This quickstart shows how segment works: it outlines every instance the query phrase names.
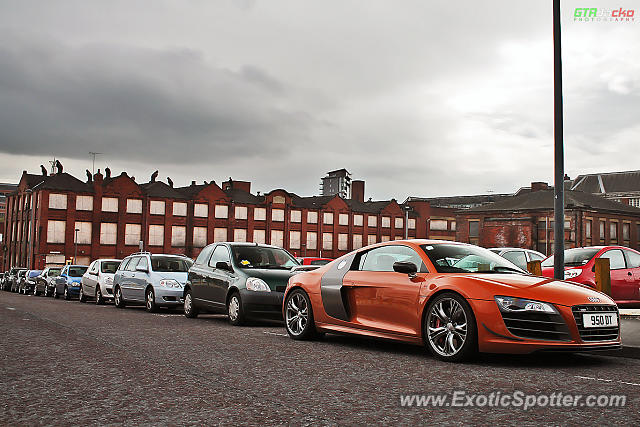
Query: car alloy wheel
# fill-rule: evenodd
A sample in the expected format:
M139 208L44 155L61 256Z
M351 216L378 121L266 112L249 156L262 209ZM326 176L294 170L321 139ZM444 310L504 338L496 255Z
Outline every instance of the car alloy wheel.
M65 300L69 300L70 298L68 291L68 287L66 286L65 286L63 295Z
M227 311L230 323L235 326L239 326L245 324L245 318L240 295L236 290L230 297L227 304Z
M156 312L157 310L157 306L155 302L155 297L153 289L149 289L146 294L146 308L148 312Z
M86 296L85 296L83 291L83 287L81 284L79 291L79 302L84 303L86 300Z
M313 317L313 312L308 295L302 289L295 289L287 297L285 305L285 325L288 333L291 338L301 340L315 338L318 334L315 328Z
M467 358L477 350L476 342L475 319L472 311L467 302L457 294L449 293L438 296L429 304L424 326L425 340L433 354L442 360L459 361Z
M198 313L196 308L194 306L190 289L186 294L184 300L184 313L187 318L193 318L197 317Z
M33 294L34 296L38 296L37 288L37 284L36 286L34 286Z
M101 293L100 285L99 284L96 286L96 290L95 297L96 305L100 305L104 303L104 301L103 297Z
M114 295L114 302L116 307L119 308L123 308L125 307L125 303L122 296L121 291L121 290L118 286L115 290Z

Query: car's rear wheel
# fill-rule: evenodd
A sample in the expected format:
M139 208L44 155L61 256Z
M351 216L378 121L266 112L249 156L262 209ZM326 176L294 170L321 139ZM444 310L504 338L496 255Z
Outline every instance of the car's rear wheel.
M198 315L198 310L194 305L192 295L190 290L188 290L184 298L184 313L187 318L196 318Z
M96 305L101 305L105 303L104 297L102 295L100 286L99 283L96 287L95 298Z
M59 295L57 291L57 287L54 287L53 292L52 290L52 295L54 299L58 299L59 297Z
M114 295L114 303L117 308L125 308L126 304L123 298L121 290L119 286L115 288Z
M80 286L79 293L79 302L83 303L87 301L87 299L85 295L84 294L83 290L83 286Z
M34 286L33 295L35 296L39 296L39 292L38 291L37 285Z
M151 288L147 290L146 295L146 310L151 313L157 312L158 308L158 307L155 301L155 296L154 292L152 288Z
M319 335L315 327L312 305L308 296L302 289L294 289L287 297L285 304L285 326L290 337L297 340L307 340L315 338Z
M448 292L440 295L430 302L427 308L424 327L424 340L431 353L436 357L444 361L457 362L468 360L477 353L477 333L475 317L471 308L465 299L460 295Z
M239 326L243 325L246 321L241 298L239 292L235 291L230 297L227 304L227 311L230 323L235 326Z

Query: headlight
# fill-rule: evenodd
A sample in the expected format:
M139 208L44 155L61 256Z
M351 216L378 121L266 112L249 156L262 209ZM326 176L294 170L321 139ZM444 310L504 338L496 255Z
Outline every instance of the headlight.
M556 309L550 304L533 300L502 296L495 296L495 300L500 310L506 312L520 312L524 311L533 312L540 312L554 314L558 313Z
M248 277L246 281L246 286L247 290L253 291L270 292L271 290L267 284L266 282L259 278L252 277Z
M564 275L564 280L574 278L582 274L582 270L580 269L568 269L570 270L565 270Z
M171 279L162 279L164 280L160 280L159 285L163 287L172 288L182 288L181 284L175 280Z

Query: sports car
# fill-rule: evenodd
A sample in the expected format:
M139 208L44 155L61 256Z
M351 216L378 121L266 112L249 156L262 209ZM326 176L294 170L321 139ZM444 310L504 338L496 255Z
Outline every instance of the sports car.
M373 245L351 252L316 270L295 275L289 279L283 302L283 315L288 335L295 340L311 339L325 333L347 333L401 341L426 346L435 357L449 361L460 361L472 358L477 352L500 353L530 353L541 350L586 351L621 349L617 304L609 297L585 285L532 276L492 251L469 244L431 240L400 240Z

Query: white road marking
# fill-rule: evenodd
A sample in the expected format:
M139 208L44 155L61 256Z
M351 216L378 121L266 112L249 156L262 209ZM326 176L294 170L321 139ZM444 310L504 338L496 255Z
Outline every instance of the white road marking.
M636 386L640 387L640 384L636 383L629 382L623 381L619 381L608 379L592 377L575 375L574 378L578 378L588 380L596 381L605 382L609 383L614 382L621 384L627 385Z
M278 336L282 336L285 337L289 335L287 334L277 333L265 331L262 332L265 334Z

